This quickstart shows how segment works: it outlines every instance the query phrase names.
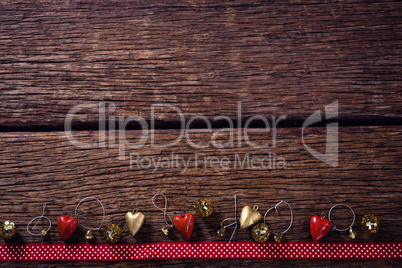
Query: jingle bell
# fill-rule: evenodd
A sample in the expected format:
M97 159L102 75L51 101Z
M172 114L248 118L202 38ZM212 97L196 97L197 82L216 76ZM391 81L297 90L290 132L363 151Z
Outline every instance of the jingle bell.
M118 225L113 224L106 226L106 227L104 231L103 236L109 243L114 243L118 242L121 237L122 231L121 233L121 229L117 226Z
M94 238L94 236L91 230L88 230L85 236L86 239L89 240Z
M268 225L267 225L263 223L259 223L255 225L254 226L251 231L251 234L253 238L256 242L266 242L268 239L270 235L270 231Z
M357 235L357 232L353 231L352 227L350 227L349 232L349 237L353 239L355 239Z
M171 228L172 227L168 225L164 225L166 226L162 227L161 231L162 229L162 231L166 236L170 234L169 233Z
M195 211L198 216L202 217L206 217L210 216L213 212L213 207L212 202L206 199L200 199L194 206Z
M370 215L365 215L362 219L362 223L361 221L363 231L369 234L373 234L378 233L379 229L379 221L377 217L369 214Z
M274 235L274 240L277 242L282 242L283 238L283 234L282 233L278 233Z
M224 237L225 236L226 228L225 226L221 228L222 229L217 230L217 236L220 237Z
M46 230L42 230L41 233L41 237L44 238L46 237L48 233L47 232Z
M11 240L12 238L16 233L16 228L14 222L8 221L6 221L0 225L0 236L8 240Z

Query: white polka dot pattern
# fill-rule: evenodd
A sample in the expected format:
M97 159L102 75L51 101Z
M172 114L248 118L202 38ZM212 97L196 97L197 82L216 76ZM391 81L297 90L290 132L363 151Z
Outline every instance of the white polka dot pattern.
M177 259L181 258L196 259L402 259L402 243L325 243L303 242L264 243L242 242L234 242L229 245L222 242L196 242L194 243L161 243L139 244L95 244L97 245L83 244L78 245L70 244L4 244L0 245L0 261L89 261L116 261L146 259Z

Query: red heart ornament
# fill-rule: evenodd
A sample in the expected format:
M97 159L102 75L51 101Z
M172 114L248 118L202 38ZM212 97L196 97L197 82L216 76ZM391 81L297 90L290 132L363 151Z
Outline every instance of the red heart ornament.
M61 240L64 241L68 239L73 233L77 227L78 225L78 221L76 218L67 216L60 216L57 222L59 235Z
M173 223L175 227L182 235L182 236L188 240L190 239L191 234L193 230L194 224L194 217L193 215L189 213L185 213L183 218L182 214L177 216L173 219Z
M324 218L325 217L314 216L311 218L310 225L310 230L313 240L316 241L320 240L322 238L330 231L332 224L329 220Z

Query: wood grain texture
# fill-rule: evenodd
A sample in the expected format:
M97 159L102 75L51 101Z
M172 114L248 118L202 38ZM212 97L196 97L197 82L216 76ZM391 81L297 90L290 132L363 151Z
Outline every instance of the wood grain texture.
M41 243L42 239L27 235L25 228L29 220L41 214L42 203L47 203L46 215L54 222L48 242L59 243L55 222L60 215L73 212L77 203L84 197L95 196L101 199L106 209L106 223L117 223L124 229L123 243L185 241L176 231L169 237L162 235L163 216L151 204L151 197L158 192L168 195L170 215L192 210L193 203L202 197L212 199L217 211L208 219L197 218L192 241L222 241L215 234L221 220L233 216L233 195L238 194L238 207L257 204L262 212L282 200L289 202L294 210L296 221L284 241L311 241L308 222L312 215L327 211L335 203L345 203L354 208L358 221L365 213L374 213L381 221L381 234L369 237L359 232L356 242L377 242L402 241L401 216L402 102L401 78L402 32L402 3L398 1L319 1L315 0L259 1L234 0L229 2L202 0L165 1L79 0L51 1L1 0L0 5L0 181L0 220L9 219L16 222L19 232L13 243ZM108 142L106 148L79 149L71 144L63 131L66 113L77 104L116 105L115 111L107 111L107 116L140 116L150 121L152 104L160 103L178 106L186 119L195 116L213 117L219 115L237 119L238 102L241 102L242 122L254 115L270 117L288 116L278 130L276 148L272 142L272 133L253 132L249 134L254 143L268 145L267 149L254 149L242 142L241 147L193 149L185 140L170 148L153 148L149 140L140 148L125 148L125 160L118 160L121 138L117 138L115 147ZM339 167L331 167L310 155L302 144L300 125L310 114L335 101L339 102L339 123L350 127L340 127ZM400 260L382 260L370 261L348 260L146 260L139 262L102 262L102 266L169 266L330 267L384 267L401 266ZM235 156L267 157L271 153L286 160L286 169L234 168L203 168L204 162L194 162L195 152L203 160L207 157L229 158L233 163ZM155 112L157 122L155 134L156 145L167 144L179 135L178 114L170 108L157 108ZM186 172L179 168L145 169L130 165L130 153L146 158L169 157L173 154L192 159ZM99 134L96 130L99 117L97 109L84 109L74 117L75 137L83 142L96 142ZM124 225L124 213L137 207L146 214L146 222L139 234L132 238ZM101 211L96 201L81 205L79 218L84 224L95 225L101 220ZM306 144L321 152L325 151L325 128L315 127L307 130ZM99 267L99 262L72 263L48 262L44 263L0 263L0 266L78 266ZM196 121L197 130L191 130L192 141L199 144L209 143L212 134ZM267 218L272 230L286 228L288 216L284 209L276 218L271 215ZM347 235L330 231L323 241L350 241ZM341 225L349 225L349 211L340 209L334 215ZM80 227L67 243L86 243L83 231ZM252 241L248 230L238 230L234 241ZM131 130L126 132L128 142L138 142L141 131ZM228 141L227 133L221 133L216 140L222 144ZM95 232L96 244L105 241ZM213 126L223 127L222 121ZM145 131L148 137L155 132Z
M287 168L279 170L266 170L239 168L229 170L191 167L184 173L175 168L153 172L149 169L130 168L128 160L118 160L118 148L78 149L67 140L64 132L42 133L2 133L0 139L1 156L0 189L3 194L0 206L0 219L14 219L19 229L18 237L11 243L41 243L41 238L29 236L24 229L29 220L40 214L42 203L47 203L46 214L54 223L48 242L53 243L59 242L55 224L59 215L73 212L81 197L95 196L101 199L106 209L106 223L115 223L124 228L123 243L141 243L161 241L185 241L176 231L169 237L164 236L160 230L163 225L163 216L151 204L152 194L165 193L169 199L168 210L172 216L184 210L192 211L192 205L200 197L209 198L214 202L216 210L212 216L206 219L197 218L191 241L226 241L216 237L216 231L222 219L233 216L233 193L238 195L238 213L242 206L258 204L262 212L282 200L289 202L294 210L295 218L293 227L285 237L285 241L311 241L308 224L311 216L326 211L336 203L346 203L354 208L358 220L366 213L375 213L381 221L381 232L376 236L369 237L360 231L356 241L365 242L400 241L402 218L401 214L400 169L402 127L349 127L340 129L340 166L332 168L316 159L305 150L301 142L300 129L294 128L278 129L277 148L255 150L248 147L221 149L208 148L195 151L213 157L231 157L234 153L244 154L248 152L256 156L266 155L269 151L287 160ZM387 267L398 265L398 260L357 261L353 260L296 261L262 260L170 260L115 263L101 263L106 266L157 266L163 264L171 266L194 266L199 267L212 266L245 265L253 267L268 266L307 266L317 267L336 265L340 267L377 265ZM147 144L138 149L130 149L126 153L138 153L144 157L170 156L171 152L186 157L194 156L195 150L183 140L177 146L166 149L156 149ZM124 224L124 213L136 207L146 214L145 225L135 237L130 236ZM79 219L85 224L96 225L101 221L101 210L96 202L88 202L81 206ZM325 140L325 128L309 128L305 141L317 150L322 150ZM288 223L286 209L279 214L266 217L272 229L284 229ZM176 138L179 130L159 130L155 135L156 144L164 144ZM97 131L74 132L74 137L83 142L92 142L98 140ZM208 143L211 134L202 130L194 130L190 136L195 143ZM346 234L330 232L322 241L351 241ZM348 225L351 219L348 211L340 209L336 215L339 225ZM79 227L67 243L86 243L83 229ZM259 133L251 133L250 138L254 143L265 144L270 142L268 137ZM251 241L249 230L239 230L234 237L235 241ZM129 131L126 139L132 142L138 139L139 131ZM98 262L68 263L69 266L99 266ZM67 263L24 263L31 266L66 265ZM95 232L95 243L104 242L99 232ZM228 137L223 136L218 140L224 143Z
M310 241L309 222L311 216L329 210L335 203L346 203L353 207L359 218L368 213L375 213L381 220L381 234L371 237L360 234L356 240L360 242L379 241L399 241L401 236L402 215L396 212L401 211L400 173L401 163L401 127L369 127L365 128L342 128L340 134L340 166L333 168L310 155L303 147L298 129L279 129L278 134L277 148L256 150L248 147L222 149L208 148L196 151L184 141L172 148L156 149L147 144L138 149L130 149L127 153L138 153L143 157L171 157L171 153L187 158L194 157L195 152L208 157L226 157L232 160L235 153L243 155L249 152L252 157L266 157L270 152L287 160L286 169L280 169L236 167L227 169L198 166L192 160L188 169L170 168L155 171L133 165L131 169L129 158L119 161L117 148L78 149L65 138L64 132L46 133L1 133L0 146L2 152L0 159L2 168L0 172L2 199L0 206L0 217L14 220L18 226L20 237L13 242L41 243L41 239L28 235L24 230L24 226L41 211L42 203L47 203L46 215L55 223L58 216L73 212L77 203L86 196L95 196L101 199L106 209L106 223L115 223L124 227L124 213L138 207L146 216L145 227L133 238L126 231L122 243L139 243L165 241L184 241L177 231L167 238L159 231L163 224L163 214L152 206L151 199L154 194L163 193L169 198L168 210L172 216L184 210L193 212L192 205L201 197L212 199L217 211L207 219L197 218L191 241L217 241L216 230L223 218L233 217L234 210L233 195L237 193L239 210L246 205L258 205L263 212L283 199L292 205L295 215L294 227L285 237L285 241ZM82 206L82 222L88 225L96 225L100 223L101 209L95 201ZM321 148L325 141L325 129L313 129L306 140L310 145ZM272 229L286 228L289 220L285 208L279 218L272 214L266 219L272 223ZM161 144L177 136L178 131L166 131L155 135L156 141ZM205 144L210 136L204 130L190 134L194 141ZM340 209L336 216L340 224L348 225L351 218L349 211ZM76 136L83 141L95 141L97 132L77 132ZM324 241L350 241L347 236L332 231ZM235 237L235 241L250 241L251 237L247 230L240 230ZM80 227L70 242L85 243L84 232ZM266 143L267 137L258 132L251 136L255 142ZM131 141L138 138L139 132L133 131L127 134L127 139ZM58 243L57 232L53 228L50 241ZM97 242L103 241L97 233Z
M116 105L116 114L121 116L138 115L150 119L150 105L154 103L167 103L179 107L186 117L224 115L235 117L238 101L243 102L243 117L259 114L267 117L286 115L288 120L297 120L338 99L340 105L340 120L369 119L373 122L401 119L402 104L401 81L401 26L402 4L398 1L249 1L218 2L214 1L78 1L14 1L5 0L0 5L0 127L62 127L66 113L77 104L104 101ZM89 110L75 118L84 125L97 120L97 110ZM158 109L156 115L161 120L178 120L177 114L172 109Z

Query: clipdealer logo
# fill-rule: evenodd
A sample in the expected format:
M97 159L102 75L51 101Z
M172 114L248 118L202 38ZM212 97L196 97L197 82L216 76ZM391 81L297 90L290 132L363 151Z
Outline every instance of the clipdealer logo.
M162 156L157 159L149 159L138 154L138 150L148 143L151 148L171 148L177 145L180 141L185 140L191 148L199 150L210 148L222 149L227 148L240 148L246 145L253 149L266 149L277 148L277 127L280 121L286 119L285 115L269 118L257 115L249 118L242 126L242 104L238 101L237 122L227 116L220 115L210 118L200 115L194 116L186 121L184 114L178 107L169 104L159 103L151 105L149 122L137 114L129 117L110 115L117 109L113 103L98 102L100 103L83 103L72 108L66 116L64 126L67 139L75 146L80 149L103 148L118 148L118 160L127 160L127 150L135 150L129 154L130 167L136 166L139 168L156 170L170 168L179 168L186 171L192 159L193 167L216 168L228 169L240 167L270 169L286 169L286 159L271 152L264 156L254 156L249 153L243 154L236 153L230 157L222 157L218 159L214 157L201 157L202 153L195 153L193 157L184 158L178 155L173 156L174 160ZM327 140L325 153L321 153L311 148L306 144L304 136L306 128L325 119L334 118L338 116L338 101L325 106L326 117L322 119L320 110L316 111L306 119L302 127L302 138L303 144L307 151L320 160L334 167L338 166L338 123L327 124ZM98 141L88 143L77 140L73 135L72 126L73 119L88 109L96 109L99 116L99 122ZM177 114L180 121L180 127L178 135L174 140L164 144L156 140L155 131L155 115L157 109L170 109ZM194 121L203 121L206 126L205 131L210 133L211 139L203 144L197 143L191 139L191 127ZM141 132L136 143L129 142L126 137L126 132L128 123L136 123L140 125ZM249 137L249 133L257 133L266 133L270 134L270 144L255 144ZM228 128L213 129L210 121L227 121ZM255 121L263 122L264 127L251 129L250 125ZM229 138L225 143L221 143L222 139L217 138L222 133L226 133ZM238 127L234 128L236 122Z

